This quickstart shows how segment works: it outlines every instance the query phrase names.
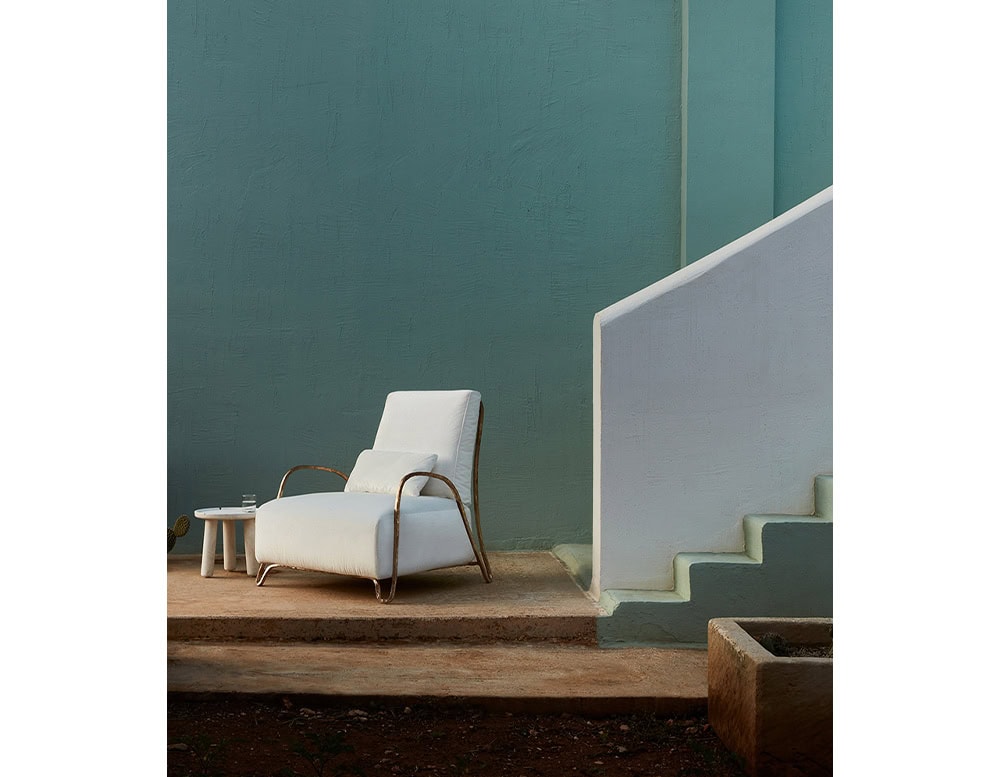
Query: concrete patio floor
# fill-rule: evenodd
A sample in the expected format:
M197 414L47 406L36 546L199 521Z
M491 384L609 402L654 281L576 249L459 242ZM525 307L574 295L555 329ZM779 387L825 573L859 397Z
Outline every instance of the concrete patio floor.
M558 711L614 714L625 712L690 712L705 709L707 690L707 653L701 650L640 647L601 649L596 643L596 620L603 614L551 553L491 553L494 581L486 585L474 566L401 577L395 601L387 606L376 601L371 581L290 570L275 570L263 587L256 587L240 558L237 572L224 572L219 558L212 578L201 578L199 556L167 557L168 622L167 669L168 693L192 698L236 694L358 701L424 699L525 711Z

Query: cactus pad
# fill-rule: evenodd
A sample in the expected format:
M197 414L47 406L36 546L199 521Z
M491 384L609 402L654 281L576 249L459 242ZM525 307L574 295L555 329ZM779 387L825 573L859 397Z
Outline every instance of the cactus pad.
M182 537L187 533L190 527L190 518L186 515L181 515L176 520L173 529L174 532L177 537Z
M172 550L176 542L176 534L173 528L169 527L167 529L168 542L167 540L168 548L168 553Z

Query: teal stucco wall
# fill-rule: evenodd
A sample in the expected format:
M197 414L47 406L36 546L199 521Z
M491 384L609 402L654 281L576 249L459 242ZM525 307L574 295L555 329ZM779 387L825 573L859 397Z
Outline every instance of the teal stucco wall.
M296 463L322 463L346 469L373 439L385 394L396 389L471 387L483 392L487 413L480 470L486 543L493 548L535 548L590 540L592 525L592 320L595 313L760 225L832 184L832 1L782 0L521 0L509 4L474 0L304 0L298 3L169 1L168 9L168 526L178 514L234 501L246 490L270 498L284 469ZM198 552L197 530L179 540L177 552ZM324 486L303 474L292 491Z
M682 249L686 262L695 261L773 218L775 113L774 109L776 30L774 0L686 0L684 7L684 76L683 129L684 173L682 182L684 231Z
M682 255L685 263L696 261L832 185L832 0L682 0Z
M833 39L832 0L776 0L775 107L775 185L774 216L779 215L832 184L833 156L832 132L833 128Z
M270 499L285 468L304 462L350 468L359 451L371 445L386 392L390 390L470 387L481 391L487 408L480 475L484 533L490 548L532 548L589 540L591 529L591 326L594 313L680 266L680 4L663 0L535 0L504 4L482 0L371 0L204 3L170 0L168 15L168 520L201 506L231 504L246 490ZM173 551L199 552L200 524ZM306 475L292 491L320 486Z

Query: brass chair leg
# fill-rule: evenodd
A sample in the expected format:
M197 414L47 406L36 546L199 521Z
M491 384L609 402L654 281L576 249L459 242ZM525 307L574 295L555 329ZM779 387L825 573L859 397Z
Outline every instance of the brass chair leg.
M257 573L255 582L258 587L262 586L265 580L270 571L279 566L278 564L271 564L261 563Z
M397 579L395 577L390 580L390 589L387 597L383 597L382 592L381 580L373 578L372 580L374 584L377 599L384 604L388 604L394 599L396 588Z

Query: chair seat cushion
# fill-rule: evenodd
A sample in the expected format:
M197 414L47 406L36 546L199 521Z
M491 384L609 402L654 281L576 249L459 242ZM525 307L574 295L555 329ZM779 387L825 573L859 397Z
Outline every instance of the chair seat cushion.
M255 524L255 551L258 562L377 579L386 579L392 576L394 494L322 492L285 497L264 503L257 508ZM401 500L398 574L403 575L426 570L475 562L475 556L455 500L432 496L403 496Z

